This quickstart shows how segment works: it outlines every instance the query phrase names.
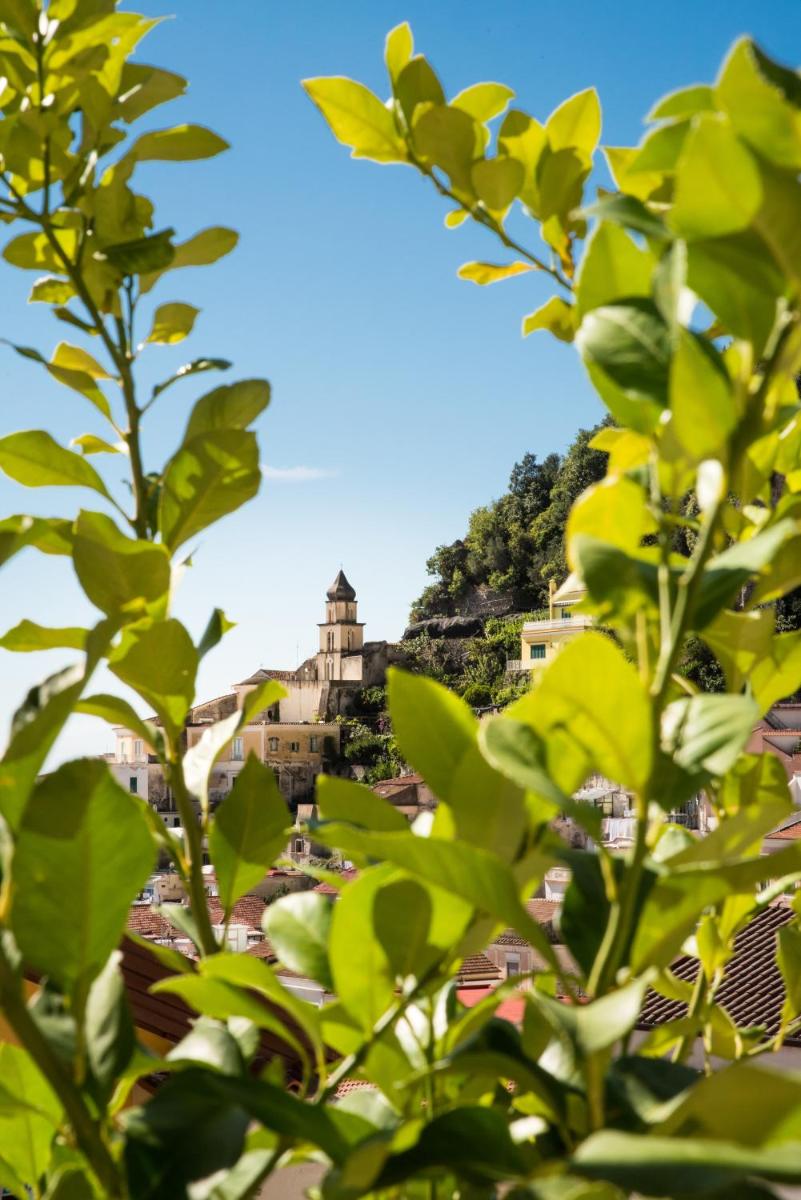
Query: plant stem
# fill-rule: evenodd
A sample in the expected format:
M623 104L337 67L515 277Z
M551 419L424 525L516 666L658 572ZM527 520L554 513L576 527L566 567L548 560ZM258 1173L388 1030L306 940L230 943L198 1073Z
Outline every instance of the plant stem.
M93 1118L74 1082L42 1033L28 1009L21 990L20 982L0 943L0 991L3 1013L19 1039L60 1100L82 1152L92 1167L106 1195L110 1197L123 1197L125 1191L122 1178L97 1122Z
M179 746L171 745L168 758L164 763L168 785L172 788L178 807L184 832L184 842L187 852L187 867L191 908L201 940L203 952L207 955L216 954L220 949L212 928L202 874L202 839L192 799L187 789L183 771L183 765Z

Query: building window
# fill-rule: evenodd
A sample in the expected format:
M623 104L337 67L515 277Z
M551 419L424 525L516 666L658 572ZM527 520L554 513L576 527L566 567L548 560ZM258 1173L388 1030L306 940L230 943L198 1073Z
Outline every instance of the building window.
M318 752L318 747L319 739L317 735L310 735L310 752Z
M129 776L129 792L132 794L138 794L138 780L136 776Z
M561 611L561 615L562 619L568 619L572 617L572 611L564 607Z
M508 979L521 973L520 955L515 955L507 954L506 959L506 973Z
M276 737L270 737L268 740L268 744L270 752L274 753L278 751L279 745L279 739Z
M128 744L127 740L121 740L120 745L120 761L123 763L127 763L129 759L128 756Z
M544 643L530 644L530 658L533 660L541 660L546 658L546 648Z
M134 740L134 761L141 761L143 757L143 744L142 740Z
M232 739L232 760L242 760L244 756L244 752L243 737L237 736Z
M291 752L299 752L300 748L300 743L296 741L292 741L294 742L290 742L289 747Z
M302 838L295 838L294 841L294 853L298 854L302 854L304 850L304 842Z

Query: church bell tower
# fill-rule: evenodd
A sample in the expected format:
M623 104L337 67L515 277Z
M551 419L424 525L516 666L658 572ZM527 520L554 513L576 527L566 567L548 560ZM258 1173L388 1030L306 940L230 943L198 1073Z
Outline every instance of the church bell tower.
M317 656L319 680L329 681L345 679L359 681L362 671L361 653L363 646L363 635L364 623L357 621L357 604L355 591L341 569L326 593L325 622L320 623L320 648Z

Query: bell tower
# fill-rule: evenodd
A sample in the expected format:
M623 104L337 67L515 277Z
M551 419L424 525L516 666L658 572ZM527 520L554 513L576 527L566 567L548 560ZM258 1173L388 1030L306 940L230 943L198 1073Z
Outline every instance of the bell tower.
M363 624L357 620L357 604L355 591L341 569L326 593L325 621L319 625L320 633L320 647L317 657L319 680L361 679L361 653L363 646ZM354 661L352 669L348 669L349 656L358 656L358 671Z

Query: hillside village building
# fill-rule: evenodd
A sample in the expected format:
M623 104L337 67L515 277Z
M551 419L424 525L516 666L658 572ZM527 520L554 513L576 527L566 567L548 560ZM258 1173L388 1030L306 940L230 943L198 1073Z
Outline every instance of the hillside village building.
M545 667L556 655L562 647L578 633L592 625L592 617L574 612L575 608L585 596L586 591L572 574L557 590L551 580L549 603L549 614L547 618L524 622L521 632L521 658L507 663L508 670L536 672Z
M247 694L270 679L279 681L288 695L254 716L232 740L215 765L210 782L210 801L214 806L228 793L250 753L272 768L284 798L293 805L313 792L315 778L339 755L340 727L335 718L349 711L360 688L382 683L392 653L386 641L364 643L364 623L359 621L355 591L341 569L326 593L324 621L319 624L319 649L294 671L262 668L232 686L232 692L197 705L190 711L184 734L186 750L197 744L207 727L240 709ZM124 788L145 798L161 815L168 826L179 826L179 814L156 757L142 739L126 727L118 727L110 767Z

